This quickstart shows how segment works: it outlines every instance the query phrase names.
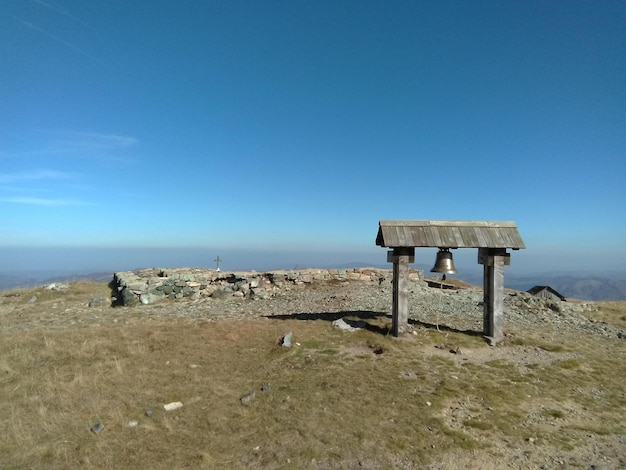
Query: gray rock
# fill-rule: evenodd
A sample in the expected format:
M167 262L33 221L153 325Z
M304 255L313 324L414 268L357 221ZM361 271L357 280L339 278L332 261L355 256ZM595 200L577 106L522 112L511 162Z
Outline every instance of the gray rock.
M132 306L138 303L138 299L137 298L133 292L126 288L124 288L121 293L123 305L128 306Z
M99 433L103 431L104 430L104 426L102 423L98 422L94 424L93 425L90 430L94 433Z
M270 273L269 276L270 281L276 285L280 285L285 282L286 278L287 278L286 274L282 273Z
M184 286L182 292L184 297L185 296L191 296L194 292L192 288L188 286Z
M142 293L140 296L140 300L142 304L151 304L163 299L165 296L164 292L158 291L152 291L154 292L150 292Z
M213 291L210 295L211 298L218 299L222 299L231 297L233 293L232 290L228 289L229 290L223 289L220 289Z
M260 300L267 300L271 298L271 294L265 289L261 288L254 288L250 289L250 297L251 299Z
M101 298L93 298L89 300L88 305L91 308L95 307L99 307L103 305L103 299Z
M68 284L58 283L52 283L45 287L49 290L59 290L68 289L69 287L69 285Z
M281 338L280 343L282 347L289 348L292 346L292 332L288 332L286 335Z
M240 399L240 401L242 405L249 405L254 399L256 394L254 390L253 390L243 395Z
M351 332L360 330L360 328L354 327L345 322L344 318L340 318L332 322L332 325L336 328L342 331L346 331Z

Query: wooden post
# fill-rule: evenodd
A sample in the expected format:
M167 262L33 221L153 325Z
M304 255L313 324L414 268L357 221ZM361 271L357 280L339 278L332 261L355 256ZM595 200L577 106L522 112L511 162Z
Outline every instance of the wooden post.
M388 262L393 262L393 280L392 309L392 335L397 337L407 333L408 327L408 291L409 271L408 264L414 262L414 248L410 247L403 247L399 248L394 248L393 251L388 252Z
M494 345L503 338L503 308L504 286L504 265L510 264L510 255L506 253L506 249L496 248L479 248L478 263L484 265L483 288L484 292L483 303L483 332L485 337Z

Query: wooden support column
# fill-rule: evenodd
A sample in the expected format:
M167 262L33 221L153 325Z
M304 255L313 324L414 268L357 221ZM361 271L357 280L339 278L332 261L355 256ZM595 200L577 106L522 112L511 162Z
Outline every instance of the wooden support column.
M498 248L479 248L478 259L478 263L484 265L483 288L484 292L483 305L483 330L484 336L488 338L492 344L495 344L503 338L503 309L504 287L504 265L510 265L510 255L506 253L506 249Z
M408 292L409 270L408 264L414 262L414 248L410 247L400 247L388 252L388 262L393 262L393 284L392 307L392 335L397 337L405 334L408 330Z

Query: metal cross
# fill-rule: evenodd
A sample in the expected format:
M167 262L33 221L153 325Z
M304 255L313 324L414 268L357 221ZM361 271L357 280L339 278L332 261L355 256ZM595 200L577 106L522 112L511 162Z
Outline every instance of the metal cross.
M216 262L216 271L220 272L220 262L224 261L218 256L217 257L214 261Z

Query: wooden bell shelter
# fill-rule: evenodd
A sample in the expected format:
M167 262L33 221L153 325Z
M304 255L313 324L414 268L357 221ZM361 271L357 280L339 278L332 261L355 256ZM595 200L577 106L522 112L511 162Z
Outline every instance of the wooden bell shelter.
M494 344L503 337L504 266L510 264L510 255L506 249L518 250L526 248L514 222L464 221L380 220L376 241L376 245L389 248L387 260L393 263L392 334L399 337L408 331L408 297L409 263L414 263L415 247L431 247L443 249L468 248L478 248L478 263L484 266L483 286L484 290L483 317L483 333Z

